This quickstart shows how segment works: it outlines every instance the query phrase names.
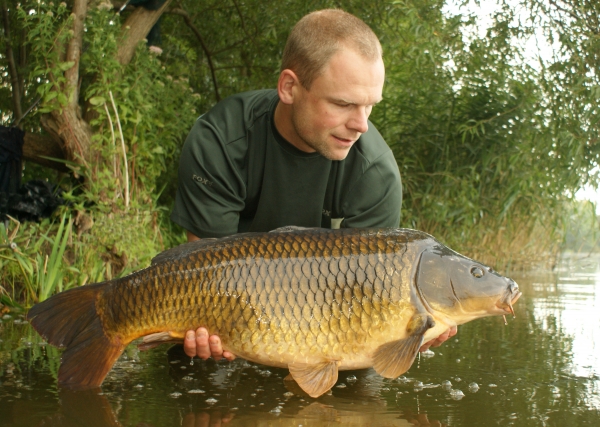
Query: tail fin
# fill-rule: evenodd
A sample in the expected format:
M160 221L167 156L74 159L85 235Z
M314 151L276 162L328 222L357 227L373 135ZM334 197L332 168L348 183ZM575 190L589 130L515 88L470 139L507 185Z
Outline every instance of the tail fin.
M60 347L67 347L62 356L61 364L58 374L58 385L74 389L83 389L101 386L100 385L124 349L127 343L122 343L118 337L110 337L105 333L101 319L96 309L96 303L108 283L101 283L72 289L58 294L36 305L29 311L27 318L39 334L51 344Z

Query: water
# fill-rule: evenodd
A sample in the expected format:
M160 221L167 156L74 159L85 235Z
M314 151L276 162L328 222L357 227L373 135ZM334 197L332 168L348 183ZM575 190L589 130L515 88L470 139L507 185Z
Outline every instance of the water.
M501 317L481 319L460 327L456 337L439 348L421 355L405 375L395 380L383 379L372 370L341 372L338 382L329 394L317 399L309 398L284 379L288 371L252 364L239 359L234 362L190 361L178 347L163 346L141 353L131 345L109 375L101 389L84 392L71 392L57 389L55 379L61 352L44 344L18 313L0 315L0 426L135 426L139 427L162 426L202 427L207 426L505 426L599 426L600 419L600 258L565 258L554 272L535 272L513 275L524 295L515 306L517 316L505 326Z

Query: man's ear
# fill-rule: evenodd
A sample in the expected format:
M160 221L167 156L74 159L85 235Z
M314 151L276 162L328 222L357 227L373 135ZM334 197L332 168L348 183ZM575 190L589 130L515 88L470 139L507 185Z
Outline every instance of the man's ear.
M280 74L277 88L279 97L281 102L285 104L292 104L294 99L295 90L301 85L297 76L293 71L289 69L284 69Z

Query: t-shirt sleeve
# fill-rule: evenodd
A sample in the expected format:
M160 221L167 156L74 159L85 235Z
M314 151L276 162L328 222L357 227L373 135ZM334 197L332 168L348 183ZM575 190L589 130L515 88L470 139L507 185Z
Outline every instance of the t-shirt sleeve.
M231 155L218 130L208 121L201 117L196 122L186 140L182 149L178 173L178 185L174 210L170 216L173 221L198 237L220 237L237 233L240 213L243 209L245 196L245 184Z
M392 152L388 151L371 164L362 175L350 188L344 202L343 207L344 218L341 224L341 228L384 227L398 227L400 222L402 198L402 188L399 170Z

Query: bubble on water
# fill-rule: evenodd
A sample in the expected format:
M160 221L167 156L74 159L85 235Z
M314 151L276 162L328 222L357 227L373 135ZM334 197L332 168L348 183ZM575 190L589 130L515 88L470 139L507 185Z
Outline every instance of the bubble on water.
M184 370L188 368L187 367L182 365L181 367L180 365L180 369Z
M204 394L205 392L204 390L198 389L193 389L188 391L189 394Z
M172 398L177 398L181 396L183 394L179 392L173 392L172 394L171 392L169 396Z
M435 356L435 353L431 350L429 349L425 351L420 353L421 357L427 358L431 358L431 357Z
M464 393L460 390L456 389L454 389L450 391L450 397L454 400L460 400L464 397L465 397Z
M383 387L382 386L381 391L385 392L390 391L390 388L388 387Z
M415 391L419 391L423 389L423 383L420 381L415 381L414 383L414 387Z
M187 375L181 378L181 379L185 381L191 381L195 379L191 376Z
M257 394L255 393L251 393L250 396L252 397L256 397Z
M410 382L411 382L411 380L403 376L399 376L395 381L402 384L406 384Z
M138 388L140 389L144 387L144 385L142 384L138 384L133 387Z
M402 392L400 392L400 391L396 393L396 397L402 397L400 396L404 393Z
M205 402L212 405L213 404L217 403L218 401L218 400L213 398L209 398L205 400Z
M459 363L461 362L461 359L456 359L456 362Z
M294 396L294 393L290 392L287 392L282 395L285 397L289 397L287 398Z
M260 375L264 377L268 377L272 374L271 371L267 370L262 370L258 372L259 374Z
M357 381L357 377L354 375L350 375L346 378L346 382L350 384L352 384L356 382Z
M441 383L443 389L447 390L451 390L452 386L452 383L448 380L446 380Z
M497 386L497 385L492 383L492 384L487 385L492 388L498 387Z
M455 377L454 379L456 382L460 382L463 380L459 377Z
M279 406L274 408L269 412L276 414L280 414L281 412L281 406L280 408Z
M342 383L341 383L337 385L336 388L340 388L342 389L347 387L346 384Z
M168 363L172 364L177 364L181 362L180 360L173 360Z
M473 393L477 392L479 389L479 385L477 383L473 382L469 384L469 391Z

